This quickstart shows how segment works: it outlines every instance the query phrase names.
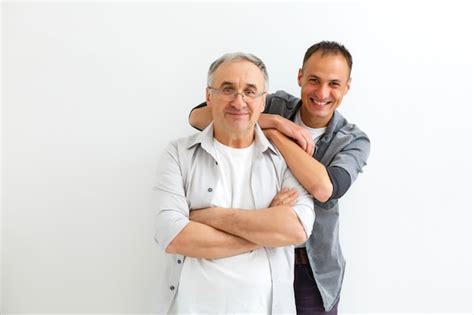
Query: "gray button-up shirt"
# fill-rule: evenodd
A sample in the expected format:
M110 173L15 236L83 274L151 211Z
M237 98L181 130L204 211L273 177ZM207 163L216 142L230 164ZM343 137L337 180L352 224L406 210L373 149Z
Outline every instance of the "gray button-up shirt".
M218 170L215 150L213 144L213 123L202 132L189 137L177 140L169 144L161 157L156 182L154 186L156 205L156 227L155 240L165 250L170 243L189 222L189 210L212 207L211 203L218 179ZM282 156L264 135L258 124L255 129L255 147L251 175L251 186L256 209L269 207L275 195L284 187L295 187L300 194L297 203L293 208L308 236L312 233L315 215L312 198L296 180L289 170ZM273 248L265 248L270 265L272 281L272 313L296 313L293 288L294 246ZM156 300L155 311L160 314L168 312L178 288L182 266L187 258L181 255L165 254L165 269L162 273L163 277Z
M329 201L322 203L314 199L314 208L316 215L313 233L307 241L306 246L314 277L321 294L325 309L330 311L339 298L345 267L345 260L342 253L339 240L339 215L338 198L344 194L355 180L366 164L370 150L370 141L366 134L355 125L349 122L336 110L326 129L325 133L316 144L316 148L313 157L324 165L328 171L335 190ZM301 100L283 91L279 91L267 97L265 113L277 114L294 121L297 113L302 105Z

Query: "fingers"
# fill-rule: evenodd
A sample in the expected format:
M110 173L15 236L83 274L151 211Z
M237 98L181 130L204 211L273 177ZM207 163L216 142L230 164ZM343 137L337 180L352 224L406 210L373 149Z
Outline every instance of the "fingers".
M315 149L315 145L313 141L312 141L308 143L306 150L306 151L311 157L313 154Z
M274 198L271 204L271 206L294 206L298 197L298 193L296 189L292 188L290 189L286 187L284 187Z
M307 139L305 138L301 135L300 135L295 139L297 143L302 149L306 151L307 143Z
M302 131L304 137L306 141L306 146L304 149L307 154L312 155L314 150L315 145L311 134L308 130L304 129Z
M296 133L294 138L299 146L308 154L312 156L314 151L315 145L312 139L311 133L307 130L303 128L299 128L299 132Z

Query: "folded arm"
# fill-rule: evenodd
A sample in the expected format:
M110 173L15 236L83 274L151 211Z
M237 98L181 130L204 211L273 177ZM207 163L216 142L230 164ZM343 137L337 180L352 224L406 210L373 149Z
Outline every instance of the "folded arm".
M185 196L184 185L178 158L177 142L170 144L165 150L159 162L159 166L154 187L155 213L155 241L168 253L179 254L192 257L213 259L234 256L260 247L256 244L251 242L238 236L227 233L206 225L189 221L189 206Z
M190 215L190 220L205 224L225 232L241 237L260 246L277 247L303 243L308 237L296 214L291 207L285 206L275 206L273 207L255 210L247 210L215 207L192 211Z
M207 225L196 222L189 222L170 243L166 248L166 252L172 254L177 254L197 258L211 259L229 257L244 253L262 247L258 245L240 237L223 232Z

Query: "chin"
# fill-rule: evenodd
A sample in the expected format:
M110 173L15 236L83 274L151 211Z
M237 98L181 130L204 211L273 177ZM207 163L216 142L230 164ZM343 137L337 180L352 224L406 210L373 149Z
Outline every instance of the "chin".
M238 123L234 122L233 124L228 125L228 129L233 131L236 132L242 132L250 128L248 123Z

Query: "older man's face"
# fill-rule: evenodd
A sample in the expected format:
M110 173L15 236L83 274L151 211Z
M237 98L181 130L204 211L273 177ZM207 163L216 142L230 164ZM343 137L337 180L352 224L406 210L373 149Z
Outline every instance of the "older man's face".
M260 114L264 109L265 95L259 96L254 99L244 95L258 95L265 91L265 80L262 72L257 66L248 61L232 61L230 62L225 62L218 67L214 73L212 85L212 89L207 89L206 97L208 106L210 106L214 122L215 137L225 144L219 137L223 136L234 138L249 138L253 139L254 127L258 119ZM242 93L237 95L234 93Z

